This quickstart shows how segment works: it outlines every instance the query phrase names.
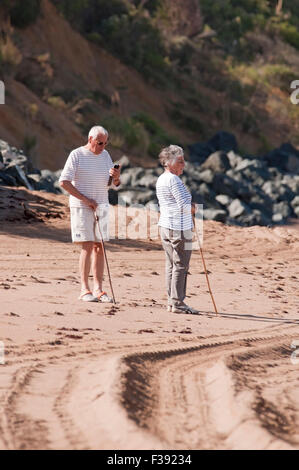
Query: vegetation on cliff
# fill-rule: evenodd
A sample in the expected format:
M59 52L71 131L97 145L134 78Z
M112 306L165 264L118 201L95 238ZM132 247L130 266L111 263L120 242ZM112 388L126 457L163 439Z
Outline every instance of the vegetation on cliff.
M1 1L0 14L4 19L0 44L0 78L12 79L26 87L37 98L17 107L16 113L25 113L27 125L22 142L16 142L17 146L27 145L28 152L37 149L41 133L37 123L50 135L50 114L63 116L70 124L70 129L64 132L74 135L74 125L79 135L84 133L95 121L105 123L111 129L114 148L142 159L154 157L160 147L173 140L183 145L199 140L205 140L220 129L232 132L236 135L244 151L262 153L288 140L299 146L298 127L299 107L290 103L291 82L299 78L299 0L125 0L51 0L51 8L48 0ZM87 70L81 77L66 46L77 51L79 63L85 68L89 61L79 54L92 54L95 69L105 63L105 77L99 86L96 78L87 77ZM47 27L62 29L65 19L72 29L64 28L66 36L57 30L57 44L49 43ZM60 46L65 54L62 62L60 56ZM80 33L82 48L77 44L78 37ZM133 70L140 74L138 80ZM106 55L99 55L105 49ZM117 58L118 62L108 57Z

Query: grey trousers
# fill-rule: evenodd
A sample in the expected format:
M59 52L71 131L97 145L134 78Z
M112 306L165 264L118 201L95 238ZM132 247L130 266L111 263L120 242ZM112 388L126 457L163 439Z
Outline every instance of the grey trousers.
M160 226L160 235L166 258L166 283L168 298L168 305L178 306L182 305L186 295L187 276L192 250L191 250L190 241L192 238L192 231L188 232L178 231L171 230ZM189 247L190 249L185 249Z

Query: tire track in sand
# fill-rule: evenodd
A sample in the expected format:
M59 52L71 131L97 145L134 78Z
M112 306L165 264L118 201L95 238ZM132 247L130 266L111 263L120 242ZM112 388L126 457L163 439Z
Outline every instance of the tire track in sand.
M299 329L287 326L288 333L276 335L244 337L233 335L231 341L210 343L188 348L129 355L125 358L124 385L122 400L130 418L173 448L188 449L251 448L299 448L299 440L296 432L299 422L299 401L295 394L298 371L293 368L292 377L289 378L288 385L293 387L292 399L286 397L284 409L279 411L280 395L284 390L283 370L290 369L291 340ZM250 367L251 387L243 380L248 376L243 367L251 362L266 362L260 366L271 377L270 369L275 378L276 396L276 404L265 400L272 380L262 381L261 388L257 387L254 378L258 371L255 363ZM240 373L236 364L237 360L244 362L240 368L243 382L240 388ZM279 376L273 369L280 367ZM239 389L235 386L239 378ZM275 357L276 363L271 361Z
M269 396L265 392L268 383L254 395L255 385L256 362L263 353L266 360L274 351L275 357L290 343L298 328L280 327L268 327L255 333L251 330L207 339L190 338L189 344L181 348L182 343L156 343L149 346L148 341L125 345L111 342L108 348L92 346L91 351L77 345L66 350L71 358L54 357L50 348L39 363L32 363L30 355L20 369L14 362L13 385L0 403L4 411L1 421L3 448L18 449L24 448L39 449L169 449L241 448L248 443L248 425L252 426L264 447L295 445L294 426L298 422L296 416L282 435L272 432L279 420ZM288 401L292 400L293 414L298 413L299 407L293 395ZM242 412L234 409L234 399ZM223 413L222 403L226 404L227 412ZM294 377L289 376L289 383L293 383ZM253 366L246 373L251 360ZM224 423L218 419L224 415ZM253 448L257 442L250 441ZM32 400L36 403L33 409Z

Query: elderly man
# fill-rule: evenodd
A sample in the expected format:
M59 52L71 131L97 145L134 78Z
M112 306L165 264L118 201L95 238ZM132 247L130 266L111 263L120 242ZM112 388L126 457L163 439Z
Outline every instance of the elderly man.
M184 301L186 294L186 286L188 269L191 255L192 243L192 233L193 225L192 216L195 212L195 207L191 202L191 195L179 177L183 172L185 164L183 149L176 145L171 145L160 152L159 159L165 171L158 179L156 185L156 191L160 209L160 217L159 222L161 239L166 258L166 282L168 298L168 310L177 313L198 313L198 311L188 306Z
M72 242L81 243L81 250L79 264L81 283L81 292L79 299L89 301L111 302L112 300L102 288L102 284L104 265L104 256L101 238L96 226L95 213L98 215L102 236L104 240L109 238L108 219L109 202L108 197L108 182L111 175L114 187L120 186L120 169L113 168L113 163L109 154L105 149L108 141L108 131L101 126L95 126L90 129L87 144L75 149L70 153L60 177L60 186L70 194L70 204L71 220ZM89 287L89 276L90 268L92 268L93 278L93 293Z

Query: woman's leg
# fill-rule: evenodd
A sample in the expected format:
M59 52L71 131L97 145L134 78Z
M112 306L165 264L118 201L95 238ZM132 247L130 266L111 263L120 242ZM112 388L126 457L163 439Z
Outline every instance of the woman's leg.
M172 283L173 261L173 248L170 239L171 234L171 230L164 228L161 227L160 232L161 239L163 248L165 253L165 273L166 285L168 300L168 305L172 305L171 290Z
M192 250L188 249L188 245L187 241L182 233L179 232L175 233L174 231L174 238L171 240L173 249L173 268L171 290L171 296L173 303L173 305L178 306L183 304L186 296L187 277Z

